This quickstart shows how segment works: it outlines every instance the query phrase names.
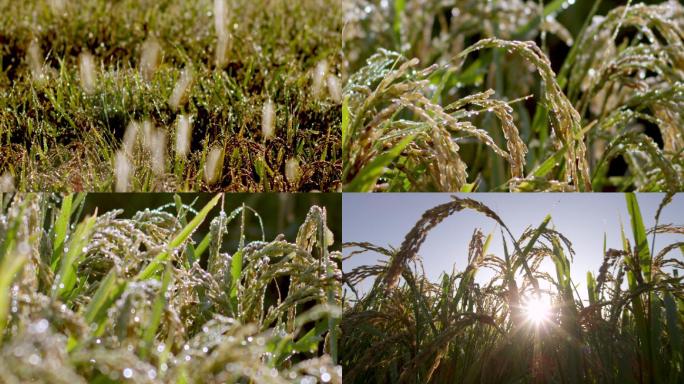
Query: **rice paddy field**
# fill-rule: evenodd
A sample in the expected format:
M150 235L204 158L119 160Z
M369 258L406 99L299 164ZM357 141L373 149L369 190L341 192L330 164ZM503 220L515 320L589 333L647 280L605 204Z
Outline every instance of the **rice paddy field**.
M169 191L335 191L340 187L341 149L342 56L341 51L342 10L338 0L201 0L197 1L153 0L0 0L0 178L3 190L36 191Z
M682 195L677 195L675 203L629 193L602 197L599 204L594 196L532 197L524 206L528 213L510 205L523 202L508 195L487 196L516 226L510 226L496 210L467 194L405 197L395 196L405 208L400 212L374 212L393 230L368 232L362 221L372 205L365 197L345 196L345 241L354 240L343 245L343 274L344 290L340 353L346 383L680 383L684 378L684 282L681 273L684 268L684 228L681 223ZM578 218L576 207L569 211L571 200L584 206L619 202L626 215L620 217L617 227L585 231L585 236L569 237L565 233L577 233L578 228L556 227L555 216L543 213L553 205L539 205L538 201L560 200L554 209L572 223L606 220L587 210ZM406 219L401 215L430 198L443 201L425 210L399 244L388 244L361 240L394 238L395 223ZM424 243L439 241L430 258L423 258ZM599 235L598 248L588 251L584 243ZM590 270L576 271L582 260L594 266ZM434 264L451 264L435 276ZM466 239L462 246L454 241L458 236ZM346 230L355 226L365 227L360 231ZM438 236L439 226L450 226ZM647 211L639 205L648 199ZM529 222L531 216L541 220ZM577 273L585 282L578 282Z
M684 4L675 0L0 0L0 384L158 383L163 384L317 384L372 383L684 383ZM422 192L414 194L354 192Z
M340 195L146 194L0 194L0 383L35 383L342 383L342 369L338 366L341 305L340 236Z
M684 7L676 0L654 2L561 0L554 1L388 0L353 0L343 2L345 18L343 49L349 76L345 84L342 112L343 184L344 191L648 191L681 192L684 172L684 120L681 112L684 106Z

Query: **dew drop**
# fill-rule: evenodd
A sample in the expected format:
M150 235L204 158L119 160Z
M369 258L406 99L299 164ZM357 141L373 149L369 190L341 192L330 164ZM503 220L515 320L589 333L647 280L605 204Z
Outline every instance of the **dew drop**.
M131 378L133 376L133 372L132 369L128 368L125 368L123 371L123 376L126 378Z

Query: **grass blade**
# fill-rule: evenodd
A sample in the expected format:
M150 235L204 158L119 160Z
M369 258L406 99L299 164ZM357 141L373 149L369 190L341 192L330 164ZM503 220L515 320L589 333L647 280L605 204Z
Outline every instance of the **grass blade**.
M0 345L2 344L4 331L8 315L9 305L11 292L10 291L10 287L16 275L24 265L28 259L27 255L23 254L15 255L10 253L7 258L6 256L0 265Z
M64 244L69 226L69 222L71 215L71 206L72 208L73 195L69 194L64 197L57 221L55 222L54 231L54 235L53 252L51 266L53 271L55 271L63 253Z
M176 248L189 238L190 236L205 219L210 212L218 202L222 195L218 193L204 208L183 228L179 234L174 237L168 245L166 250L162 252L153 259L136 277L137 280L144 280L149 278L155 274L162 263L166 261L170 252Z
M143 346L141 353L141 357L145 358L147 357L155 339L161 320L162 315L167 303L167 291L173 275L173 267L171 263L167 261L166 269L162 277L162 285L153 305L152 313L152 317L148 326L145 330L142 338Z
M349 184L344 187L344 192L366 192L371 191L377 180L384 172L384 168L393 162L401 153L413 140L413 136L408 136L403 139L388 151L378 156L363 168Z
M67 253L62 259L61 266L54 285L52 295L53 299L58 297L65 301L72 292L77 282L77 278L76 271L84 253L84 249L90 240L91 233L96 221L96 213L87 218L81 223L76 228L70 239Z

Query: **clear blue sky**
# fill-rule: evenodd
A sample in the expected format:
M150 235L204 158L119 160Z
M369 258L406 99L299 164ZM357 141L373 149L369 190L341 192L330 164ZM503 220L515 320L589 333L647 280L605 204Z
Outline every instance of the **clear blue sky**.
M572 244L576 254L571 266L572 278L582 296L586 298L586 272L591 271L596 275L602 261L604 231L607 237L607 248L622 249L620 226L621 221L630 240L634 244L624 195L617 193L594 194L590 193L561 194L525 193L521 194L499 193L474 193L469 195L458 194L484 203L497 213L517 238L529 226L537 226L548 213L552 216L551 226L568 237ZM364 241L378 245L400 247L405 235L427 209L451 200L449 193L406 193L362 194L344 193L343 198L343 242ZM475 228L480 228L485 236L494 230L494 236L488 253L503 255L503 248L499 229L494 221L481 214L471 210L465 210L452 215L432 230L420 250L426 272L433 282L443 271L451 271L455 264L457 270L463 270L467 259L468 244ZM665 194L636 194L647 229L655 224L655 212ZM684 225L684 194L677 194L661 215L660 224ZM375 264L380 257L372 253L366 253L343 262L343 270L348 271L358 265ZM657 235L655 247L656 252L664 246L675 241L684 241L684 236L668 235ZM486 281L491 274L479 271L478 281ZM682 259L682 254L677 250L670 253L670 257ZM371 281L366 281L364 287L370 286Z

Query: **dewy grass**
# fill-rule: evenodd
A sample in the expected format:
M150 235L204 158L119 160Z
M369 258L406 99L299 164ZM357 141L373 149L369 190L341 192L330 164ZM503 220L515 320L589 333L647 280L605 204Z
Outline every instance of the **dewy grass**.
M0 381L4 383L205 383L342 383L342 368L337 364L341 294L340 252L329 250L335 239L326 224L326 210L312 205L293 242L281 236L264 240L261 217L244 204L234 211L211 216L223 195L217 195L199 211L176 200L176 204L137 212L129 219L120 218L121 210L101 212L80 219L85 195L67 195L61 198L48 194L0 194ZM228 250L224 239L231 221L240 222L241 240L236 249ZM246 237L246 221L254 212L263 235L254 241ZM197 244L191 238L203 222L209 222L208 231Z
M406 236L400 248L382 247L369 243L344 244L350 251L348 258L370 253L383 259L379 264L362 266L344 272L344 282L350 293L344 300L340 354L346 383L467 383L546 382L582 383L591 382L681 382L684 378L684 281L679 272L684 268L682 259L671 252L684 252L684 243L680 241L665 246L655 255L652 247L659 234L684 234L684 227L678 223L645 228L636 195L625 194L630 226L622 230L623 248L597 250L603 259L598 276L587 273L588 303L582 299L571 279L571 263L574 253L571 241L548 225L552 217L548 216L537 226L530 226L516 238L498 215L486 206L472 199L453 197L453 201L429 209ZM476 211L494 220L503 230L503 255L487 251L492 238L475 229L467 252L467 263L433 282L425 275L418 252L428 233L443 220L465 209ZM475 275L485 268L494 274L488 282L475 283ZM365 278L375 279L368 291L359 293L356 287ZM539 268L543 260L550 260L554 265L548 273ZM625 230L633 232L634 245L625 236Z
M684 107L684 8L674 0L655 5L633 3L613 9L604 16L595 15L599 2L590 13L586 25L574 37L554 18L563 10L579 6L573 2L554 1L542 7L538 1L475 2L467 1L376 1L356 0L345 3L344 53L349 70L344 89L342 138L343 142L342 188L349 191L536 191L540 190L593 191L629 190L678 192L684 190L684 125L681 113ZM553 52L549 48L550 35L555 37Z
M167 141L156 147L127 148L131 166L128 191L224 190L231 191L334 191L339 188L341 164L340 125L341 32L343 19L338 0L276 1L264 0L136 1L61 1L34 0L23 2L0 0L0 170L13 178L17 191L118 191L116 161L128 125L148 121L162 133ZM223 163L218 164L220 178L208 184L203 176L207 151L218 145L225 154ZM176 122L182 116L192 122L192 133L188 135L187 145L175 150ZM296 157L303 168L300 179L295 183L285 180L286 161ZM270 112L265 128L262 123L263 106ZM322 80L317 77L320 63L326 63Z

